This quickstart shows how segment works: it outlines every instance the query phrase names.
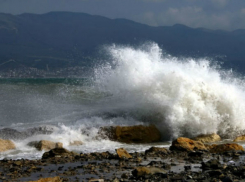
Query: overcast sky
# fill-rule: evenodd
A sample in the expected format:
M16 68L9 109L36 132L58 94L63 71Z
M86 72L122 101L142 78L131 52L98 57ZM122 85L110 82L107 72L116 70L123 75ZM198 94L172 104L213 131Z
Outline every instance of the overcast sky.
M124 18L133 20L142 23L154 26L160 26L173 25L177 23L183 24L192 27L202 27L212 29L223 29L228 30L241 29L245 29L245 0L0 0L0 12L13 14L30 13L36 13L40 14L52 11L62 11L83 12L95 15L100 15L112 18Z

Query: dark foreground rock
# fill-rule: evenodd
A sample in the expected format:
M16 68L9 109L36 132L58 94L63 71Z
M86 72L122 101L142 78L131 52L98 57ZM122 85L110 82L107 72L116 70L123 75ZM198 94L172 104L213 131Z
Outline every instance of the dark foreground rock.
M118 149L116 153L105 152L83 153L78 154L63 148L56 148L44 153L42 159L34 160L21 159L17 160L6 159L0 160L0 181L36 181L38 182L55 180L64 182L93 181L116 182L127 181L140 182L144 181L183 182L235 182L244 181L245 177L245 152L241 150L229 150L225 152L217 153L212 153L208 150L202 150L204 146L198 143L197 146L201 146L199 151L194 146L193 141L185 138L179 141L186 141L188 144L176 145L182 149L170 150L159 147L152 147L143 152L128 153L125 149ZM225 146L235 146L230 144L224 145L221 148ZM186 145L191 147L186 149Z
M159 142L161 139L161 135L158 129L153 125L146 126L140 125L136 125L138 126L118 126L102 127L99 132L101 136L106 136L110 139L114 141L117 141L125 143L146 143Z

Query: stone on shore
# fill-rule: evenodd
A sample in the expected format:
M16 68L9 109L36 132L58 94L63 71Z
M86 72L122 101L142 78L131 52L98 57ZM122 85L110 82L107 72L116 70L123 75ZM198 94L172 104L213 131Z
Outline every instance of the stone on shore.
M236 137L233 142L244 141L245 141L245 135L241 135L241 136Z
M213 133L213 134L200 135L194 138L193 139L193 140L202 142L203 143L207 143L219 141L221 140L221 137L217 134Z
M151 147L151 148L145 151L145 155L155 156L162 155L166 155L170 153L170 151L168 149L159 147Z
M208 147L210 152L213 153L221 153L229 151L244 151L244 148L240 145L233 143L228 143L226 144L220 144L218 145L214 144Z
M74 152L72 152L64 148L53 148L55 149L51 149L50 151L44 153L42 157L42 159L46 159L56 157L72 157L78 155L80 155Z
M177 140L172 141L172 145L170 146L170 150L174 150L187 151L192 151L203 150L207 150L207 149L203 143L199 141L195 141L188 138L180 137L176 139Z
M14 149L16 148L15 144L10 140L6 140L0 139L0 152L2 152Z
M121 159L125 158L128 159L133 157L125 150L126 149L121 148L117 149L116 148L116 152L119 158Z
M160 168L154 167L139 167L135 168L132 172L133 176L138 177L143 177L147 175L150 176L150 175L159 174L167 175L167 171L164 170Z
M59 177L58 176L54 177L42 178L36 181L28 181L31 182L62 182L63 180Z
M63 146L63 144L59 142L56 143L51 141L46 140L42 140L40 141L35 141L28 143L28 145L36 148L36 149L40 151L44 150L46 151L56 148L62 148Z
M138 126L120 126L102 127L99 132L100 134L105 135L110 139L114 141L117 141L125 143L146 143L159 142L161 139L161 135L158 129L153 125L146 126L140 125L136 125Z

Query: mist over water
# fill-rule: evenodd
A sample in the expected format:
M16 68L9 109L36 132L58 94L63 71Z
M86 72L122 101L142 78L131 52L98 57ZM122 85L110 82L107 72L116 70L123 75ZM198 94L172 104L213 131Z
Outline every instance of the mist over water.
M6 157L15 158L40 158L43 152L39 152L28 146L28 142L43 139L58 142L62 142L65 148L80 152L108 151L113 152L115 148L123 147L131 151L143 151L154 144L138 145L129 145L111 141L99 137L97 133L101 126L122 125L155 124L161 132L163 141L168 141L180 136L191 137L201 134L217 133L224 137L231 139L245 130L245 88L244 79L234 76L231 71L225 71L221 69L207 58L198 59L173 57L163 52L156 43L150 43L137 48L128 46L120 46L114 45L106 47L104 54L108 56L106 60L102 60L103 64L95 66L93 78L73 79L54 80L46 79L28 80L6 83L0 82L1 105L0 110L1 128L12 128L25 133L28 137L23 139L17 138L12 139L17 146L17 150L1 154L0 158ZM53 132L51 134L39 133L33 134L37 126ZM70 146L69 143L80 139L84 144L80 146ZM165 142L161 146L169 146Z

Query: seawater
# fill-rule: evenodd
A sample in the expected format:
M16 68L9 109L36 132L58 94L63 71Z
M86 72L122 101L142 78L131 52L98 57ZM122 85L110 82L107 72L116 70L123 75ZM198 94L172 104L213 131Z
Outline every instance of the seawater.
M151 43L139 47L121 46L114 45L108 46L104 49L106 55L94 69L93 77L79 78L49 78L27 79L0 79L0 93L1 97L0 118L0 128L10 128L22 131L37 127L44 127L52 129L53 133L34 135L23 140L13 139L17 147L16 150L0 154L0 158L40 158L43 152L39 152L26 145L31 141L45 139L63 143L64 147L74 151L81 152L109 151L114 152L115 148L123 147L131 151L143 151L153 145L168 147L171 140L179 136L192 137L200 134L217 133L226 139L232 139L245 130L245 90L244 79L235 75L231 70L222 70L220 66L214 63L208 58L198 58L200 59L174 57L161 50L157 44ZM97 132L101 126L124 125L155 124L162 133L162 143L141 145L129 145L111 141L98 137ZM85 143L80 146L69 146L69 143L79 139Z

